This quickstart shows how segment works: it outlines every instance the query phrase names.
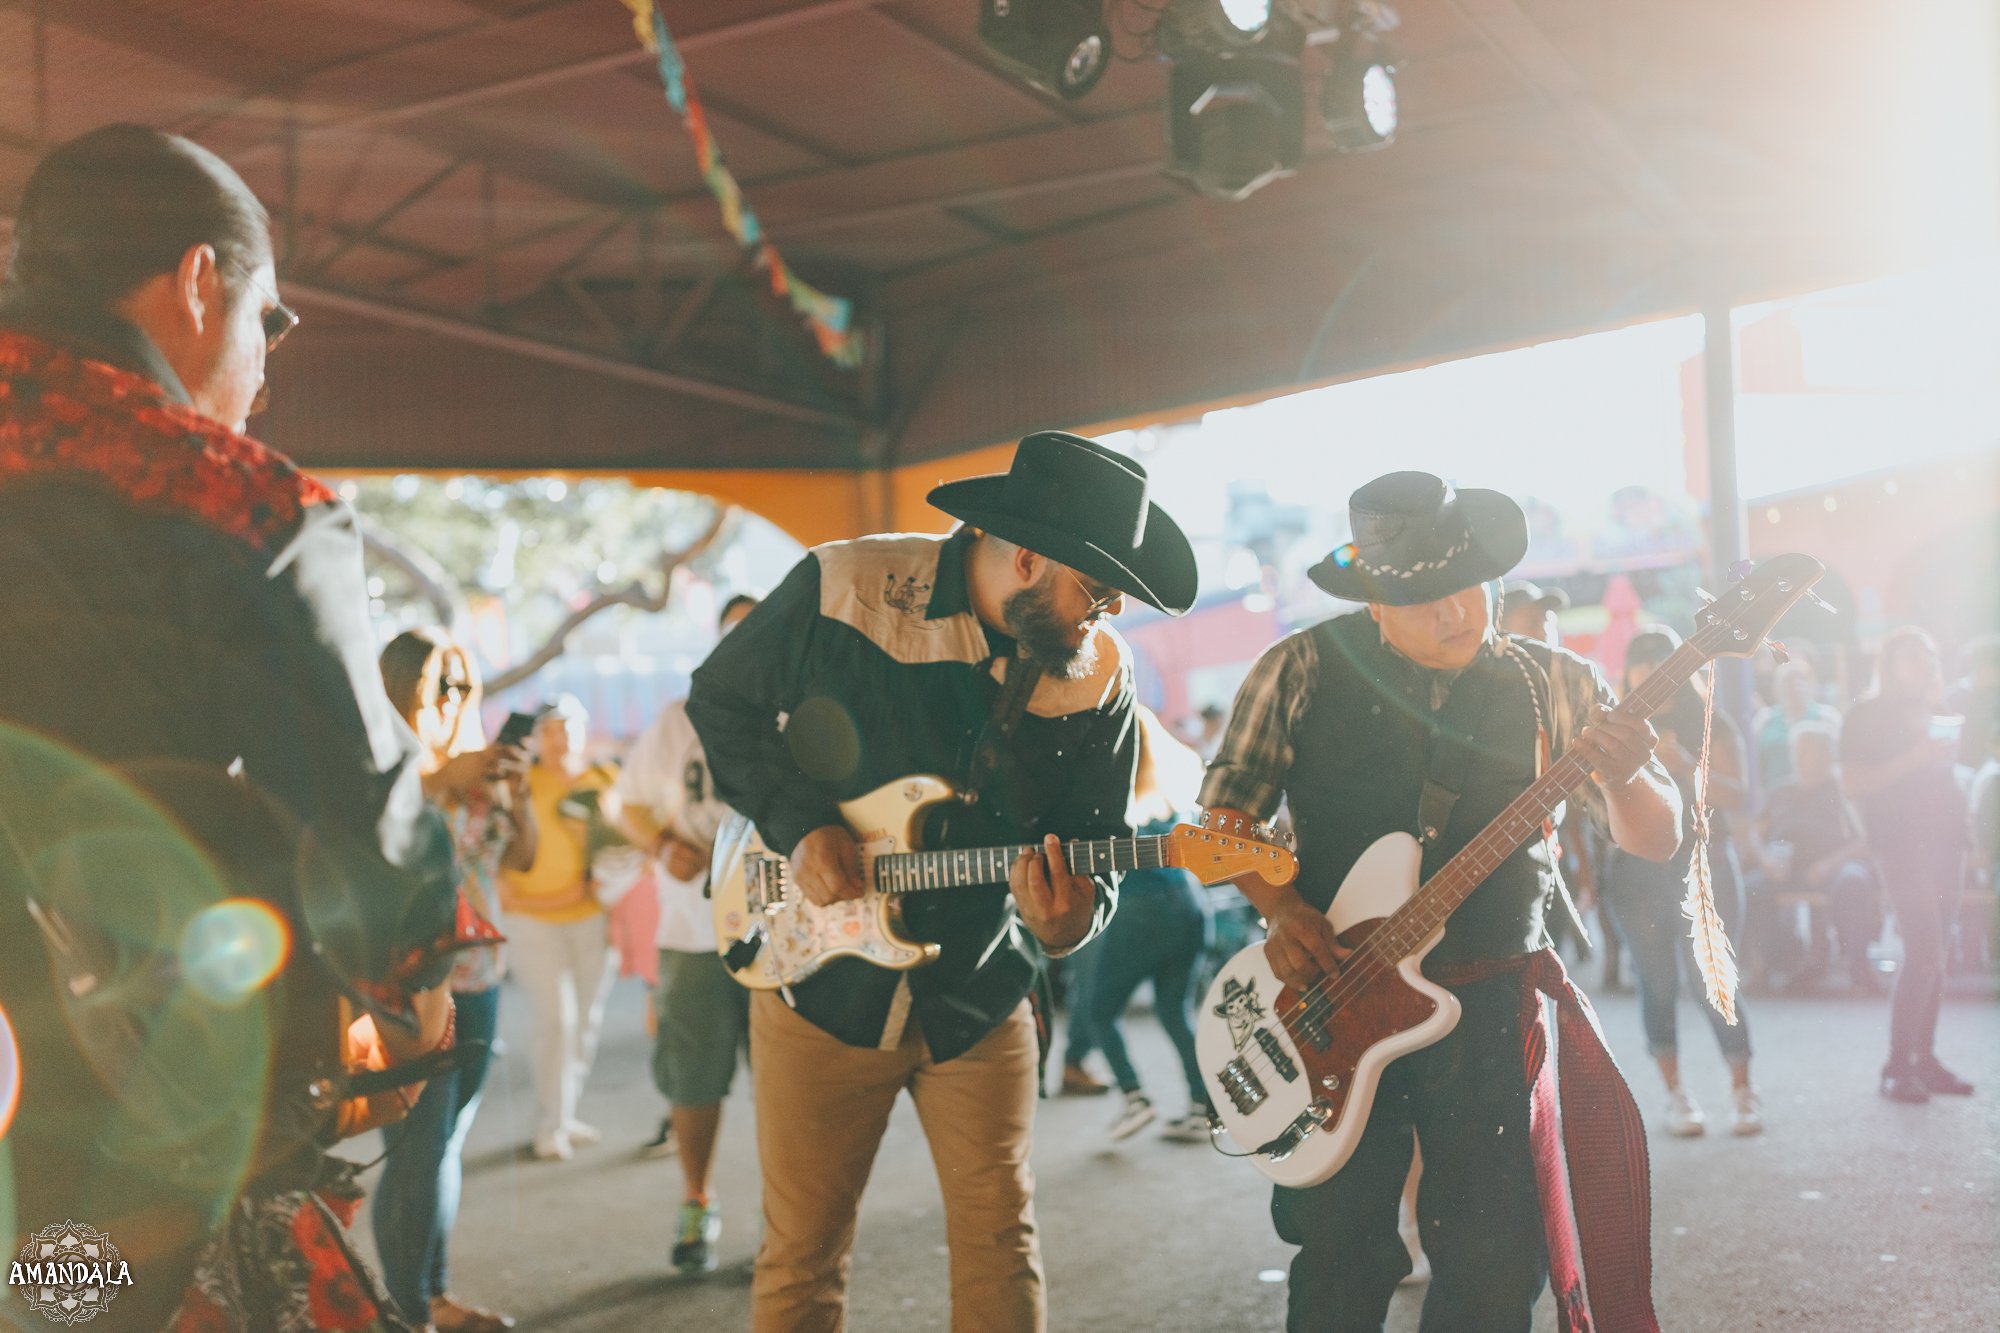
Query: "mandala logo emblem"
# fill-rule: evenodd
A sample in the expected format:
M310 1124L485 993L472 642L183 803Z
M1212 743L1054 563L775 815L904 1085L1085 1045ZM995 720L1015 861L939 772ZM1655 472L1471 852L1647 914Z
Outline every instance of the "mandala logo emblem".
M119 1287L133 1285L129 1268L107 1234L85 1225L66 1220L33 1234L10 1267L9 1283L26 1306L56 1324L75 1325L90 1321L116 1297Z

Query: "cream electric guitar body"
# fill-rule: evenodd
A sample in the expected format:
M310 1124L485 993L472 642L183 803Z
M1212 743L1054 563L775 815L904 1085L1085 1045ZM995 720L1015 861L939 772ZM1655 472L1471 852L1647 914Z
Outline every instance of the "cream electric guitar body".
M1420 968L1458 906L1545 822L1588 773L1581 752L1572 749L1421 885L1421 845L1407 834L1393 833L1374 842L1353 865L1332 900L1328 916L1348 954L1339 975L1299 992L1277 982L1260 943L1243 950L1219 972L1198 1016L1196 1044L1205 1084L1225 1132L1264 1174L1279 1184L1304 1188L1330 1179L1348 1160L1365 1127L1383 1071L1394 1059L1443 1038L1457 1022L1460 1007L1449 991L1425 978ZM1825 572L1819 561L1794 553L1769 559L1699 613L1692 636L1617 707L1621 715L1644 719L1665 703L1695 671L1716 656L1749 656L1777 622Z
M808 902L791 881L787 861L764 846L747 819L731 816L718 835L710 880L719 951L737 981L754 989L776 989L803 981L837 957L857 957L881 967L904 971L936 960L938 945L907 939L901 930L900 901L906 894L1005 883L1023 845L956 850L923 850L920 838L930 810L958 798L950 783L934 776L918 775L892 782L839 808L860 849L865 894L824 908ZM1274 884L1288 883L1297 873L1292 853L1266 841L1211 828L1180 825L1165 835L1067 842L1063 856L1074 874L1182 867L1208 885L1254 873Z

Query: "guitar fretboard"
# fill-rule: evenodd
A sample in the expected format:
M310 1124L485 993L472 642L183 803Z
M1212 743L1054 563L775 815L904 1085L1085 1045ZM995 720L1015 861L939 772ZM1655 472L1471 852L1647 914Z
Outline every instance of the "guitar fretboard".
M1420 888L1375 934L1389 958L1399 958L1414 952L1484 880L1530 837L1538 833L1571 791L1588 776L1589 761L1572 747ZM1708 658L1692 644L1683 644L1616 708L1618 715L1643 719L1651 716Z
M879 855L872 861L876 891L893 894L974 885L1006 884L1012 866L1032 845L1013 845L975 849L923 851ZM1061 846L1067 867L1074 874L1096 874L1161 868L1170 865L1166 836L1070 841Z

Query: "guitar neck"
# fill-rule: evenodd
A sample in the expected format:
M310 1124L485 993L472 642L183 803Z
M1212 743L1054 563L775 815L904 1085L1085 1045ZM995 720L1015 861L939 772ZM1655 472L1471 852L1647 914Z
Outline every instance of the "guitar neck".
M1539 833L1568 795L1587 776L1590 763L1572 747L1430 878L1379 930L1392 957L1406 956L1421 946L1489 875L1530 838ZM1699 649L1684 643L1613 711L1620 716L1643 720L1661 708L1707 659Z
M873 859L874 885L877 892L896 894L956 887L1007 883L1012 866L1026 851L1039 850L1039 845L1021 844L976 849L924 851L882 854ZM1061 845L1066 865L1072 873L1085 875L1161 868L1170 865L1168 839L1162 836L1070 841Z

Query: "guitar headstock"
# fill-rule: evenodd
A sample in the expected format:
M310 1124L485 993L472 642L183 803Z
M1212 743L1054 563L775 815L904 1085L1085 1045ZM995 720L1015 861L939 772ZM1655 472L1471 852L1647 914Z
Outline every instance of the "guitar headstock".
M1296 877L1298 866L1293 852L1279 844L1276 833L1268 828L1242 820L1225 821L1230 827L1209 827L1206 817L1202 827L1180 823L1167 834L1168 864L1189 870L1205 886L1255 875L1273 886L1288 884Z
M1793 553L1773 557L1754 566L1743 578L1696 613L1696 629L1687 642L1706 658L1725 656L1747 657L1755 653L1772 629L1797 602L1810 596L1812 587L1825 573L1824 565L1810 556Z

